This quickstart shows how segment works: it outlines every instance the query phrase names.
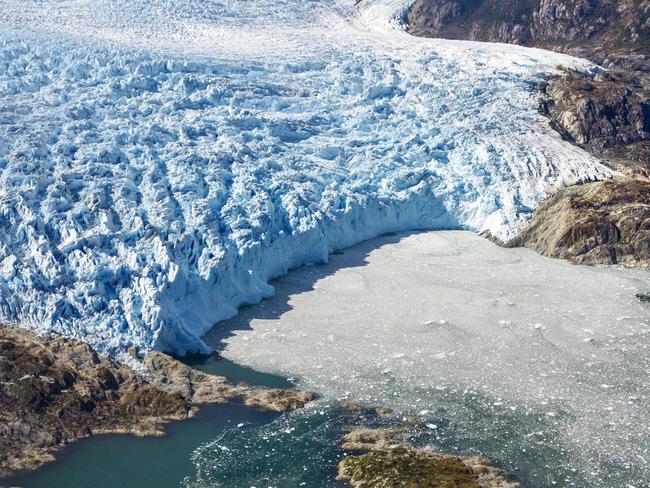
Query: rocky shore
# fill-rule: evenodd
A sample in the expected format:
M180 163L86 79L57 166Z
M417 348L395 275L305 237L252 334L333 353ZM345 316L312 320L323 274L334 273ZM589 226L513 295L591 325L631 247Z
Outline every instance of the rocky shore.
M513 240L505 245L512 247L525 246L547 256L566 259L577 264L620 264L628 266L650 267L650 181L623 178L614 180L567 187L550 196L535 212L529 226Z
M550 125L567 140L581 146L624 176L613 182L600 182L562 190L549 198L535 214L532 223L509 245L523 245L550 256L567 258L576 263L591 264L618 264L647 266L650 258L648 221L650 217L650 203L646 184L650 179L650 1L628 0L613 2L602 0L530 0L514 2L509 0L416 0L407 15L409 32L417 36L511 43L554 50L590 59L606 69L589 73L568 72L550 77L542 89L540 110L549 118Z
M477 456L459 456L442 454L430 451L415 449L399 439L399 429L355 429L343 437L341 446L344 450L360 452L360 454L346 456L339 464L337 479L347 481L354 488L393 487L432 487L493 488L522 488L519 483L509 480L505 472L489 465L487 460Z
M99 355L86 344L58 336L39 336L19 328L0 326L0 476L6 476L15 470L36 468L53 459L57 449L77 439L103 433L121 433L137 435L163 435L163 425L170 421L191 418L197 411L199 404L226 403L237 398L250 407L280 412L300 408L316 397L313 393L297 390L262 388L232 384L226 378L209 374L193 369L162 353L152 352L142 361L142 371L138 372L109 358Z
M623 65L627 69L633 69L650 49L650 0L619 0L615 2L608 0L415 0L407 15L409 31L416 36L474 40L479 41L510 43L559 51L582 57L589 57L608 68L614 65Z

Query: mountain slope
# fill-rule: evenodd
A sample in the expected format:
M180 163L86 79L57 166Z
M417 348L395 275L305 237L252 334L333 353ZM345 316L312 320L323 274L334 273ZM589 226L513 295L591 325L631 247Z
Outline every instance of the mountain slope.
M647 55L650 50L650 0L474 0L416 0L408 14L409 33L420 36L512 43L545 48L589 57L603 63L608 58L636 54Z

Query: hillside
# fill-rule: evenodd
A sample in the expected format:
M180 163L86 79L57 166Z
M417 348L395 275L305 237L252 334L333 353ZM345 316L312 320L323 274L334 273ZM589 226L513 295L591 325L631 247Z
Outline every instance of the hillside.
M650 51L650 1L644 0L478 0L416 0L408 16L410 33L418 36L514 43L560 51L591 58L601 63L634 55L647 55Z

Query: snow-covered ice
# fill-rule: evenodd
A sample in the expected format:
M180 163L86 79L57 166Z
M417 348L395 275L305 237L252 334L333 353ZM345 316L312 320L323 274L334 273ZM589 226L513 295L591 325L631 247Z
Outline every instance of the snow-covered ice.
M428 441L433 449L479 452L522 475L535 487L566 486L609 488L616 486L644 486L650 478L648 424L650 417L650 312L634 295L650 290L648 271L582 267L540 256L527 249L503 249L471 233L439 231L379 238L353 247L322 265L302 268L275 282L277 295L261 304L246 308L204 337L209 344L223 347L223 356L259 370L298 377L300 386L317 390L325 399L361 401L370 405L385 404L408 416L416 416L421 429L435 431Z
M273 294L268 281L303 263L327 261L328 253L389 231L448 228L487 230L502 238L510 238L549 191L567 184L610 176L610 172L582 151L560 140L537 111L537 84L559 65L592 70L590 63L558 54L518 47L412 38L400 30L400 16L407 4L386 0L342 1L245 0L1 0L0 11L0 319L43 331L57 331L89 342L101 352L115 354L130 346L176 351L206 350L200 336L218 321L234 315L239 306Z

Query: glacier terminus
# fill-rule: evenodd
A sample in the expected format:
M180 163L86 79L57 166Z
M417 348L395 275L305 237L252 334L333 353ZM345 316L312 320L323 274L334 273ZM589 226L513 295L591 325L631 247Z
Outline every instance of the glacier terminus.
M0 19L0 320L42 331L55 331L88 342L100 352L118 356L131 347L180 353L209 350L200 337L217 322L235 315L239 306L255 302L274 293L269 281L300 265L326 261L330 252L387 232L423 229L468 229L508 240L527 222L536 206L553 190L573 183L607 178L614 174L589 154L561 140L537 109L538 85L560 66L581 70L599 69L587 61L540 50L490 44L413 38L403 31L401 17L407 3L391 0L275 0L189 0L181 3L168 0L3 0Z

